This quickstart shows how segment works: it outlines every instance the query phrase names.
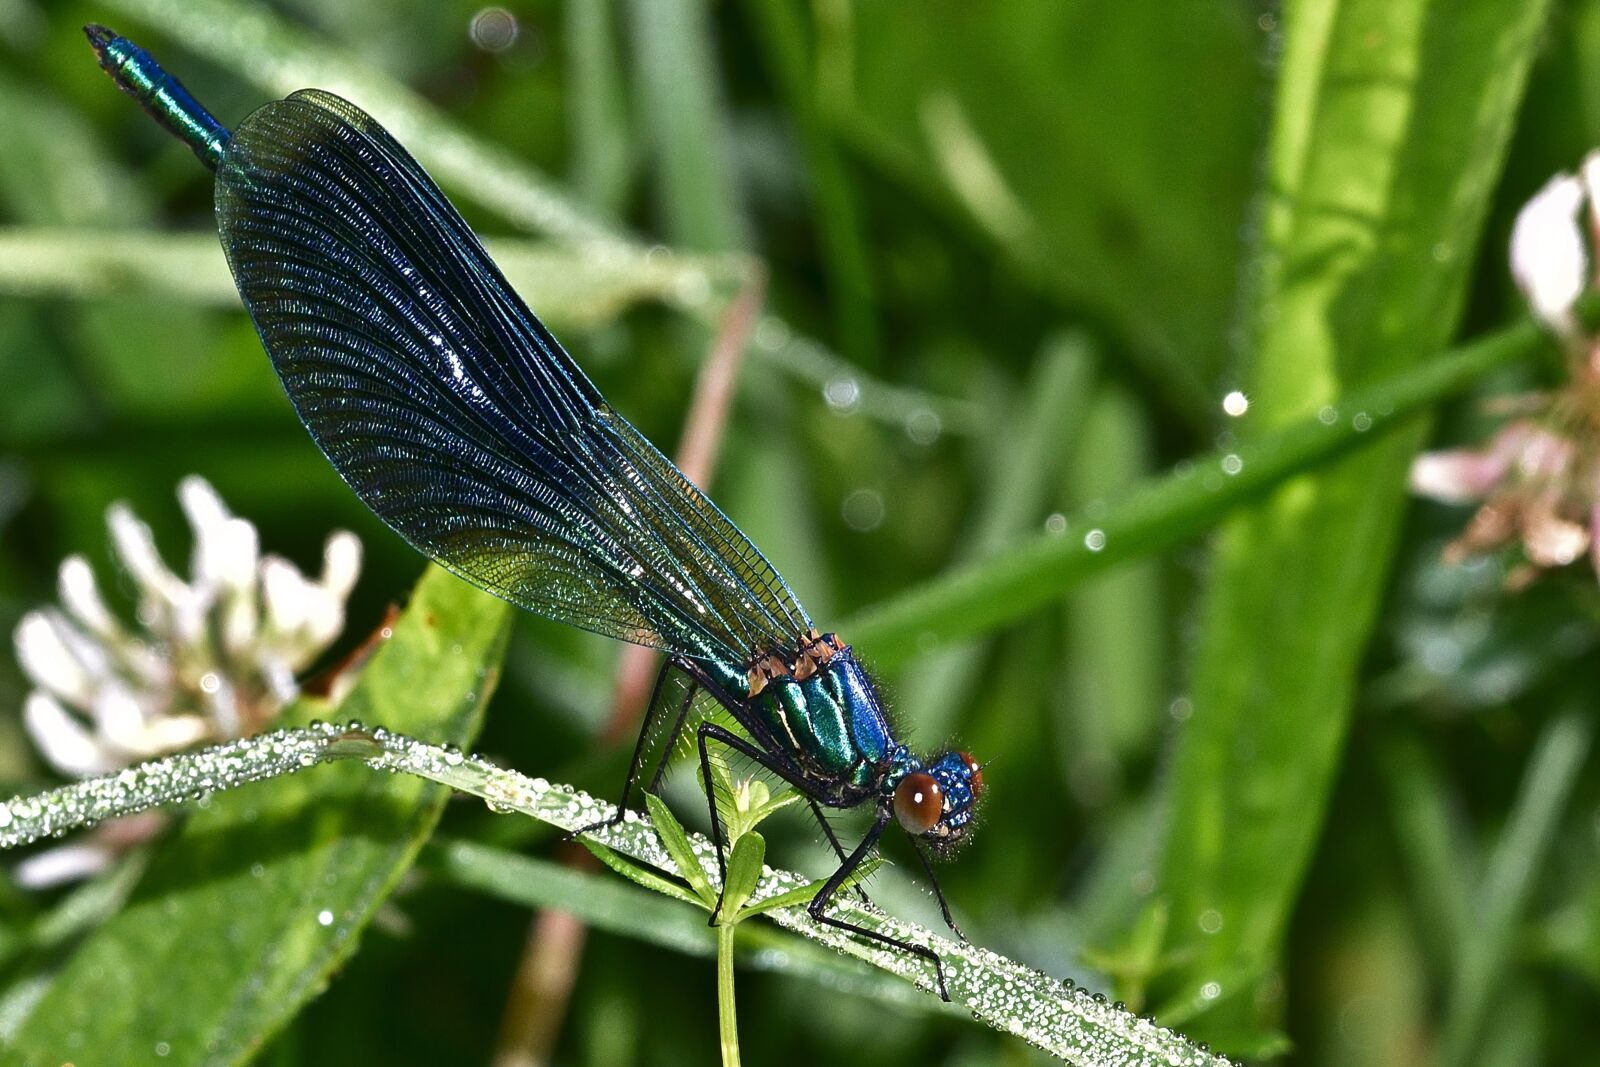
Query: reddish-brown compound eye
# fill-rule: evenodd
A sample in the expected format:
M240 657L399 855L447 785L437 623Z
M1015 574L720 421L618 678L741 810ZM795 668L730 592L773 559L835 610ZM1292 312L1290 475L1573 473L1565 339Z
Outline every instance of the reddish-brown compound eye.
M937 825L944 809L944 799L942 789L936 780L928 773L918 772L907 775L896 786L893 805L896 818L903 829L914 835L925 835Z
M969 754L963 751L957 754L965 765L969 773L969 783L971 791L975 800L983 793L984 783L982 772L982 766Z

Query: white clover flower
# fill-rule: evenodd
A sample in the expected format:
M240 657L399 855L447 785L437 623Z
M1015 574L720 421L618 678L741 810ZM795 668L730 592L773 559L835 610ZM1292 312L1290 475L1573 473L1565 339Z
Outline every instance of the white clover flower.
M137 588L136 627L125 626L105 604L88 561L76 555L61 563L58 585L60 604L25 614L14 634L18 660L37 688L26 698L22 721L42 756L61 773L75 778L103 773L202 742L225 740L265 729L299 692L296 678L343 630L346 602L360 569L361 545L352 534L338 530L327 539L321 576L308 579L288 560L260 553L258 533L248 521L233 516L207 481L193 475L180 483L178 496L195 535L188 582L179 577L162 560L149 527L120 502L107 509L114 554ZM150 820L137 824L111 823L75 843L29 857L15 871L19 883L42 887L104 870L122 849L154 832Z
M1578 175L1557 174L1521 209L1514 225L1509 248L1511 272L1535 317L1564 344L1570 378L1554 391L1500 399L1499 407L1521 413L1484 445L1419 454L1411 468L1411 488L1417 494L1450 503L1480 504L1464 531L1444 551L1449 561L1519 543L1526 563L1512 571L1511 585L1524 585L1543 570L1567 565L1587 555L1600 574L1600 339L1585 332L1576 315L1576 303L1596 282L1593 250L1600 244L1600 154L1586 158Z

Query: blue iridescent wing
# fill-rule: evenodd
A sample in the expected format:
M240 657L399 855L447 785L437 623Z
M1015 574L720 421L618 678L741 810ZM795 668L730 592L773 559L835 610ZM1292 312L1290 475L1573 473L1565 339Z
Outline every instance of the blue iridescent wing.
M370 117L337 96L309 89L257 110L234 132L217 173L216 208L222 239L238 288L295 408L323 452L366 504L410 543L459 575L519 606L592 631L697 658L738 660L757 647L790 645L811 623L779 575L726 517L604 399L510 287L459 214L413 158Z

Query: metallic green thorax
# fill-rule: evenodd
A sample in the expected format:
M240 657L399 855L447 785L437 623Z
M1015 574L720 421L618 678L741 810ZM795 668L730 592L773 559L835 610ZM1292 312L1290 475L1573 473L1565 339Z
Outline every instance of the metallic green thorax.
M824 667L803 680L784 678L772 680L750 702L778 746L787 751L808 775L839 784L853 794L874 791L883 778L891 755L897 748L872 685L847 648Z
M89 26L85 31L99 58L102 68L158 122L185 143L208 168L216 170L230 137L229 131L190 94L177 79L168 74L138 45L100 26Z

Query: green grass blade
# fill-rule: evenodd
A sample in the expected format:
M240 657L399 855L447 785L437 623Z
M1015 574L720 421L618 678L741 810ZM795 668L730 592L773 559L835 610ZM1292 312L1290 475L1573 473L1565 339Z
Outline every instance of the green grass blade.
M1060 694L1053 711L1063 721L1058 732L1065 778L1077 796L1091 806L1102 808L1121 793L1125 763L1150 747L1171 685L1165 643L1161 562L1149 557L1093 579L1074 592L1065 605L1066 635ZM1150 476L1152 427L1136 400L1121 386L1108 382L1094 398L1070 466L1072 500L1084 506L1115 497Z
M532 908L550 908L569 912L596 928L690 955L710 956L712 938L703 907L686 896L672 896L670 883L652 887L626 884L549 860L525 856L466 840L456 839L431 843L420 858L418 867L455 886Z
M158 232L71 228L0 228L0 294L34 298L148 297L177 303L239 308L239 295L214 234L181 235ZM664 259L599 257L547 242L503 239L484 242L515 289L536 295L539 317L553 328L590 328L610 321L642 302L675 302L686 269L698 270L717 287L736 285L738 276L727 260L685 255Z
M819 93L814 81L815 63L801 6L756 0L742 5L753 25L804 156L821 258L826 270L835 329L843 354L861 367L876 370L882 365L870 260L856 194L819 107Z
M704 0L632 0L628 20L637 74L637 98L643 111L641 121L652 137L662 211L669 234L675 242L700 251L731 251L748 247L747 226L741 214L721 103L708 6Z
M1406 368L1447 341L1462 305L1472 256L1543 23L1545 5L1480 0L1397 5L1378 0L1345 0L1336 4L1290 4L1267 181L1260 273L1253 295L1252 414L1242 431L1256 438L1315 419L1319 410ZM1282 1005L1255 995L1270 978L1341 757L1360 661L1370 638L1405 502L1405 472L1428 427L1420 420L1361 454L1285 486L1262 505L1223 527L1206 598L1192 684L1193 710L1174 753L1171 822L1155 891L1171 900L1170 950L1184 959L1157 995L1174 1017L1193 1014L1196 1030L1229 1038L1277 1029Z
M572 181L583 201L601 218L613 219L621 215L627 194L631 165L630 135L623 98L621 63L615 38L614 0L570 0L564 6L564 37L570 68L568 99L572 140Z
M1472 922L1465 929L1449 994L1438 1062L1445 1067L1466 1067L1475 1062L1475 1053L1482 1035L1498 1026L1492 1020L1492 997L1505 984L1504 975L1514 953L1516 932L1539 873L1548 868L1558 821L1567 808L1579 773L1591 749L1595 727L1590 709L1567 713L1546 726L1535 747L1509 820L1488 865L1484 881L1473 903Z
M998 414L993 422L1004 427L1015 421L1015 429L994 434L987 450L989 466L986 489L970 529L958 541L957 564L993 557L1037 529L1054 491L1064 456L1070 451L1091 391L1094 355L1091 341L1080 332L1054 337L1043 347L1017 399L1019 414L1010 419ZM925 656L903 671L900 687L905 706L916 708L918 729L927 737L946 737L954 729L959 712L967 704L984 668L987 645L982 641L972 641ZM851 640L861 640L857 630L845 629ZM880 649L870 644L876 662Z
M376 777L362 767L349 766L216 796L155 850L146 875L127 904L83 942L6 1044L15 1063L60 1062L68 1053L79 1062L154 1062L165 1051L177 1063L241 1064L327 984L332 973L354 953L365 925L417 855L442 810L448 791L422 781ZM410 608L365 670L342 711L458 743L470 743L497 673L507 631L508 607L438 569L430 569L415 591ZM190 780L192 792L207 788L206 778ZM301 720L316 709L301 707Z
M918 649L993 629L1054 601L1084 579L1123 562L1167 550L1215 526L1233 510L1257 500L1298 475L1328 464L1413 422L1412 417L1502 367L1543 354L1550 343L1532 322L1526 322L1331 401L1321 410L1243 444L1187 461L1170 473L1138 486L1094 515L1069 515L1064 533L1038 535L1012 549L941 576L862 613L838 628L882 664L898 664Z
M1460 946L1466 941L1472 920L1470 892L1475 860L1454 819L1434 757L1414 738L1388 738L1378 753L1401 856L1408 869L1419 901L1419 923L1441 968L1455 971Z

